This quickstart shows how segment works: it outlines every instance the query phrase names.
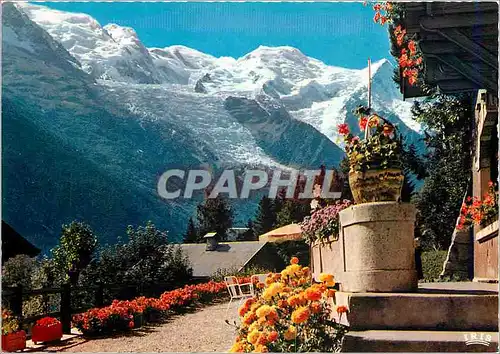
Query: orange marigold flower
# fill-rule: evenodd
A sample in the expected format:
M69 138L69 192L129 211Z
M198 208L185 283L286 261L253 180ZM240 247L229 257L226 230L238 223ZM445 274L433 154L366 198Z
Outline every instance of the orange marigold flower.
M310 287L305 290L305 295L307 300L312 301L316 301L320 299L321 299L322 295L321 291L317 288Z
M263 353L264 353L268 352L268 348L264 345L257 345L254 350L254 352Z
M259 337L257 341L258 346L259 344L262 345L266 345L268 342L266 335L263 332Z
M247 313L249 309L246 305L242 306L238 309L238 313L240 317L242 317Z
M296 324L299 324L304 322L307 321L310 316L310 312L308 308L306 307L299 307L292 313L291 318L292 322Z
M336 290L334 289L328 289L327 296L327 297L332 298L335 296Z
M322 308L321 304L320 304L316 302L310 305L311 309L311 312L314 314L320 313L322 309Z
M273 342L277 340L278 338L278 332L274 331L271 331L268 336L268 338L269 342Z
M375 23L378 23L381 17L380 11L379 13L378 10L375 14L373 19Z
M336 311L339 315L340 314L348 312L348 310L347 306L343 305L339 305L341 306L337 306Z
M297 331L295 326L292 325L285 331L284 336L285 340L289 340L287 341L293 340L295 339L297 335Z
M290 264L297 264L299 263L299 259L296 257L292 257L290 261Z
M332 274L325 273L321 273L318 278L320 282L330 282L334 280L334 278Z
M387 17L385 16L381 16L380 19L380 24L383 25L387 22Z

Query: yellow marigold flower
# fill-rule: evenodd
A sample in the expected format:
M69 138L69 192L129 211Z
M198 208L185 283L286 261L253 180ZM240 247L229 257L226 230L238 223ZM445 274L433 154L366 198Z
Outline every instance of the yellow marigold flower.
M263 298L267 300L275 296L279 293L283 291L284 285L281 283L273 283L269 285L269 287L265 289L262 295Z
M244 350L244 348L242 344L238 342L234 343L229 352L243 352Z
M259 339L260 333L258 330L254 330L248 334L247 339L248 342L255 345Z
M255 312L257 308L259 308L261 304L257 302L257 303L252 304L250 308L251 313L252 312Z
M295 326L292 325L285 331L284 336L285 340L289 340L287 341L293 340L295 339L297 335L297 331Z
M263 305L257 309L256 312L257 317L262 318L266 316L272 311L272 307L268 305Z
M334 287L336 283L333 281L327 281L329 282L325 282L325 285L328 287Z
M332 274L325 273L321 273L319 276L319 280L322 282L333 282L334 280L334 278Z
M262 317L257 320L257 324L262 325L265 323L266 323L267 320L266 317Z
M271 284L273 282L273 278L272 277L268 277L267 279L266 277L265 284L267 285Z
M249 333L260 329L259 323L258 322L254 322L249 326L248 331Z
M254 352L261 353L266 353L268 352L268 348L266 346L262 345L261 345L260 344L255 347Z
M303 267L302 269L302 273L306 275L309 274L310 268L308 267Z
M308 307L300 307L293 311L293 312L291 316L291 320L296 324L299 324L304 322L307 321L310 315L310 311Z
M293 264L289 266L289 273L292 275L297 275L301 270L301 266L297 264Z

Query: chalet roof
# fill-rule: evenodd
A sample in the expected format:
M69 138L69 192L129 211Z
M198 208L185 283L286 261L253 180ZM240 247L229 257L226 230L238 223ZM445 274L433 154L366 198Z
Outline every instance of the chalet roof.
M203 277L210 276L220 269L229 269L237 271L244 267L246 263L250 261L266 244L265 242L250 241L246 242L235 242L219 243L217 249L212 251L207 251L205 243L193 244L180 244L182 250L189 260L193 269L193 276L198 277Z
M447 94L485 89L491 92L498 92L498 4L494 2L475 2L437 2L401 3L405 12L403 23L409 38L415 37L419 42L419 47L423 55L425 67L424 81L430 85L437 86L440 92ZM406 80L402 80L400 87L405 98L417 97L426 95L419 87L410 87Z
M36 247L28 241L12 228L12 227L2 220L1 239L2 237L2 262L4 262L8 259L17 255L24 254L33 257L37 256L41 250Z

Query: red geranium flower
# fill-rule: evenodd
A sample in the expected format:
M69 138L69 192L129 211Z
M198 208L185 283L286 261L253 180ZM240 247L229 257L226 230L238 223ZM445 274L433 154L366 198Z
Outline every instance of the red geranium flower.
M346 135L350 133L349 128L347 124L343 123L344 124L339 124L338 127L338 132L342 135Z

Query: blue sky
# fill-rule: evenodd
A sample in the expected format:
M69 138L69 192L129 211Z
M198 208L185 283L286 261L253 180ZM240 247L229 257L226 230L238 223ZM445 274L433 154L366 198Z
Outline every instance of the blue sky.
M87 13L93 17L102 25L110 23L133 27L141 40L148 47L163 47L181 44L215 56L225 56L240 57L261 45L273 46L286 45L298 48L305 54L323 61L330 65L352 68L366 68L368 56L374 61L384 58L390 58L387 29L373 22L373 11L370 6L364 6L360 3L237 3L233 2L217 3L120 2L109 3L103 2L82 2L80 3L42 3L58 10Z

